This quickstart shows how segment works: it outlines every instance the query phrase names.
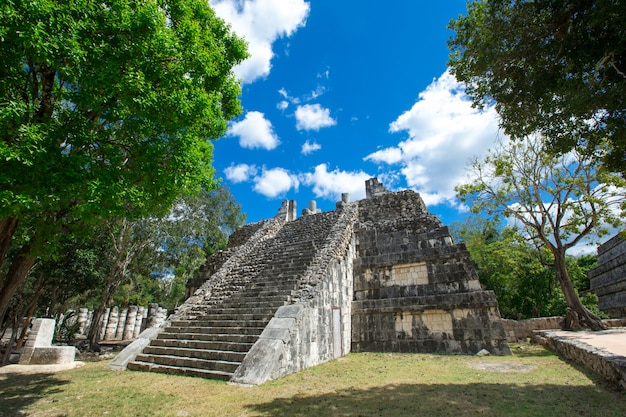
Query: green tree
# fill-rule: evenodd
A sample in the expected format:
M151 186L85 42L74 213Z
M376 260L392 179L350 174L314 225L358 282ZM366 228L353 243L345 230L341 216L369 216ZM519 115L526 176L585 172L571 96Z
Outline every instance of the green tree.
M565 315L567 306L555 274L552 255L545 248L541 251L528 241L515 229L510 227L500 228L491 220L474 216L462 224L451 224L451 231L456 241L464 243L469 251L482 286L495 292L498 302L501 315L505 318L519 320L528 318ZM595 260L595 256L585 255L577 258L567 256L567 267L577 293L588 290L589 286L583 277L586 271ZM581 300L585 306L595 312L597 311L597 300L587 297Z
M624 215L626 197L624 193L625 181L619 176L611 175L599 170L593 159L587 155L574 151L560 157L546 151L546 145L540 138L534 137L521 142L512 142L493 148L483 160L475 159L472 164L467 183L456 187L459 197L470 205L474 213L484 212L490 215L513 219L526 237L551 253L556 276L568 307L568 315L565 328L580 323L592 329L604 328L602 322L581 303L568 272L566 252L587 236L600 236L608 233L607 225L621 226L620 211Z
M180 193L214 187L211 139L221 137L227 128L227 121L240 113L240 86L231 69L246 57L245 45L214 13L205 0L163 0L131 2L124 0L86 0L66 1L46 0L31 2L8 0L0 5L0 218L0 262L4 264L0 296L0 323L14 291L23 283L37 258L53 252L55 238L67 229L109 218L138 218L166 213ZM19 248L10 259L6 257L12 245Z
M457 79L466 83L468 93L478 106L494 103L505 132L512 137L520 139L539 131L548 139L555 150L565 152L584 144L590 154L597 147L610 149L603 156L607 168L626 176L626 28L626 9L622 0L483 0L468 2L468 14L450 22L450 28L457 33L449 42L451 53L449 64Z

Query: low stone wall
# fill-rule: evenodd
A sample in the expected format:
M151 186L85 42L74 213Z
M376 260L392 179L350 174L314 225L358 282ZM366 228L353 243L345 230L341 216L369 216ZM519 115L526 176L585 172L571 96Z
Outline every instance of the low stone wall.
M563 317L556 316L552 317L546 317L521 320L501 319L508 342L514 342L525 341L530 338L532 339L534 331L541 330L560 329L560 323L563 319Z
M505 331L508 342L514 342L525 341L530 338L533 339L535 331L561 329L561 322L565 317L555 316L551 317L547 317L519 320L501 319ZM626 326L626 319L612 319L610 320L604 320L604 324L609 327L622 327Z
M533 340L573 361L583 365L595 373L605 378L608 383L622 389L626 389L626 358L608 352L603 349L596 348L579 340L573 338L561 336L558 331L549 331L539 330L534 333Z

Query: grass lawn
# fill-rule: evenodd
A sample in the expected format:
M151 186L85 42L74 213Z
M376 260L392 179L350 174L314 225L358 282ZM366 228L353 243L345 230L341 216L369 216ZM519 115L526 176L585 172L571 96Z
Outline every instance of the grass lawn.
M50 375L0 375L0 416L295 416L332 417L339 416L369 417L378 416L549 416L626 417L626 394L612 389L583 368L570 363L537 345L511 345L515 355L505 357L447 356L420 354L358 353L255 387L243 387L215 381L150 373L110 371L104 368L108 361L90 362L79 368Z

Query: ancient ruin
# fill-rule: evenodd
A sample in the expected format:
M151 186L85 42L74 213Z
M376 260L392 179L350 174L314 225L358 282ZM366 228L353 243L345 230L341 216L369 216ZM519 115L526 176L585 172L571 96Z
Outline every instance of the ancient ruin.
M143 351L128 363L128 369L181 374L221 379L243 384L258 384L341 356L351 351L408 352L471 354L486 350L493 354L510 354L494 293L482 290L465 246L454 243L447 229L436 216L429 213L419 195L413 191L389 192L375 177L366 182L366 199L353 202L344 194L335 211L321 213L313 203L297 219L295 201L286 201L275 218L247 225L230 236L227 249L214 255L201 270L199 281L191 282L191 295Z
M598 308L612 318L621 318L626 317L626 240L617 235L597 248L598 258L598 265L588 272L592 292L598 295Z

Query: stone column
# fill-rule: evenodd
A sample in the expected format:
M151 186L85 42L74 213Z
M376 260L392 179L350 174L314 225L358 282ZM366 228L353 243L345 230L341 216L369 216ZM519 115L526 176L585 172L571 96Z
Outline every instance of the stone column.
M133 333L133 338L137 338L141 332L145 308L143 306L139 306L137 310L136 316L135 325Z
M137 313L138 307L136 306L129 306L127 316L122 337L122 340L130 340L134 338L134 331Z
M109 318L111 310L110 308L106 308L100 318L100 322L98 323L93 323L92 321L92 325L95 325L100 326L99 337L101 340L105 340L105 336Z
M114 340L119 320L119 310L117 306L111 308L105 333L102 339L103 341L110 340Z
M146 328L156 327L156 322L158 319L159 306L155 303L150 303L148 307L147 322Z
M122 340L126 321L127 318L128 308L125 308L120 311L118 324L116 330L115 336L115 340Z
M78 314L78 319L77 319L79 324L78 333L82 335L86 334L87 330L88 330L89 318L89 313L87 308L80 308Z

